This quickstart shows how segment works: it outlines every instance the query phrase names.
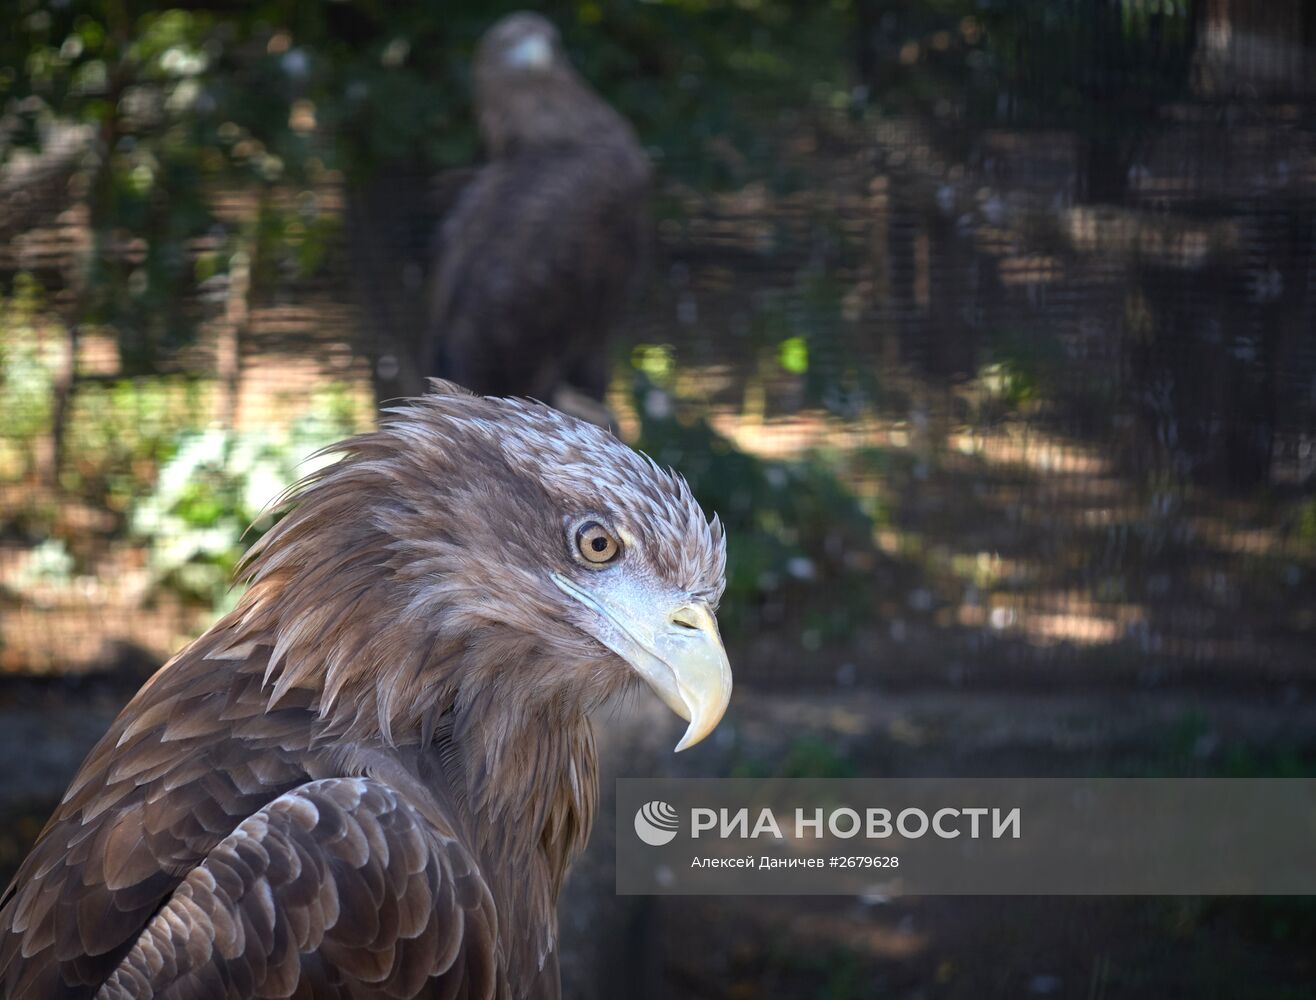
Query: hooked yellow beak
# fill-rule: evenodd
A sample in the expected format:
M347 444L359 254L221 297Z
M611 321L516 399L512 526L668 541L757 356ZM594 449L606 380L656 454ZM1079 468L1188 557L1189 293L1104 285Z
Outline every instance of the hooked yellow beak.
M653 606L660 603L646 587L611 586L588 592L556 573L552 577L560 589L600 614L606 624L596 636L629 664L676 714L690 723L675 750L679 752L698 743L711 733L724 715L733 688L729 662L713 614L705 603L684 601L665 608Z

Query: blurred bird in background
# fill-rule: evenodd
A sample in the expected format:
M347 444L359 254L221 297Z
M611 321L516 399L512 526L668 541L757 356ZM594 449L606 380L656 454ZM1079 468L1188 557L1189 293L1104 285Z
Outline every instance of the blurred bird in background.
M243 572L250 585L236 609L171 660L138 692L85 762L0 903L0 995L10 1000L151 997L557 997L557 899L569 866L588 837L595 810L598 768L588 713L618 692L645 683L690 724L677 749L697 743L717 725L730 698L731 674L713 615L724 585L725 549L719 522L706 520L684 483L594 426L535 403L481 398L436 382L436 392L390 412L378 430L340 444L342 458L297 486L289 513L253 547Z
M465 188L439 233L429 322L430 370L483 394L530 396L562 407L564 391L573 390L594 402L602 402L608 381L608 332L639 265L647 228L646 195L651 169L630 125L580 78L564 54L556 29L538 14L518 13L501 20L487 32L476 55L474 80L479 128L490 160Z
M414 349L417 372L450 379L482 394L529 396L604 425L611 421L603 402L609 374L609 333L633 285L648 243L650 164L629 123L588 86L571 65L554 25L537 14L516 12L488 29L476 53L473 79L478 126L488 162L474 171L451 172L437 182L434 195L447 208L430 251L423 336ZM356 214L377 220L378 213L367 209Z

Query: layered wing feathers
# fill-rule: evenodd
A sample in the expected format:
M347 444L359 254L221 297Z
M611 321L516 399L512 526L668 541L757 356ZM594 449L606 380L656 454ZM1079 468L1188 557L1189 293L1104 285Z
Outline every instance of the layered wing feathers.
M436 832L388 786L366 778L332 778L300 785L245 820L191 870L96 996L105 1000L136 998L255 997L490 997L495 995L497 930L492 898L471 857L459 843Z
M194 650L147 685L89 756L13 882L0 897L0 996L6 1000L84 1000L94 997L338 997L491 996L504 989L491 891L439 802L421 808L381 780L344 776L336 753L308 750L314 716L303 692L294 692L270 710L260 688L263 648L234 676Z

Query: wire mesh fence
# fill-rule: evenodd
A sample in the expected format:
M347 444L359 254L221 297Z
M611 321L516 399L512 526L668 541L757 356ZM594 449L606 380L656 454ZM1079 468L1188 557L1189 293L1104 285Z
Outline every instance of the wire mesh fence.
M859 6L859 84L828 113L782 108L747 183L699 186L671 156L659 166L655 235L643 285L615 334L609 407L623 436L679 469L730 525L731 575L724 613L744 680L806 686L1084 677L1101 681L1309 681L1316 566L1316 127L1309 14L1223 4L1064 4L1045 16L1012 6L953 17L917 4ZM93 248L83 158L92 135L72 125L52 132L40 154L11 156L0 178L0 265L5 277L0 563L0 662L7 673L86 672L129 659L156 663L233 601L226 577L264 509L315 447L371 424L396 364L388 340L428 288L431 219L410 194L431 182L426 171L382 166L371 177L401 208L348 217L366 185L327 167L304 184L214 185L204 197L216 227L186 244L189 290L163 306L192 333L144 356L125 327L79 314L80 275ZM145 248L118 231L95 251L112 256L126 285L143 280ZM279 252L261 243L274 218ZM736 156L710 140L709 158Z
M718 615L737 681L730 712L699 753L669 757L661 708L598 718L603 810L560 906L565 994L575 996L1058 996L1307 995L1311 900L697 898L670 905L614 896L613 775L752 776L1163 774L1293 777L1312 773L1316 550L1316 10L1255 0L778 0L736 4L549 0L576 68L635 125L656 168L647 259L611 340L603 418L626 440L686 474L703 505L728 525L728 588ZM374 425L388 401L423 384L441 227L478 160L468 85L471 50L501 4L133 5L17 0L0 36L0 746L16 760L0 784L0 886L19 865L80 761L148 673L235 603L234 564L277 515L267 508L321 446Z

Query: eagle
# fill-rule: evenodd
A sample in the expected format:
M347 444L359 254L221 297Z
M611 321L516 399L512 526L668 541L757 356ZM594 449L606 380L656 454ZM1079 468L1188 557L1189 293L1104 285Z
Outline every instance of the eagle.
M428 371L483 394L528 396L562 405L597 422L608 419L601 405L608 383L608 333L639 268L648 238L647 198L652 168L629 123L585 83L569 62L553 24L537 14L521 12L504 17L486 32L475 55L473 76L478 124L488 161L464 185L436 234L428 323Z
M557 997L556 900L570 865L586 841L596 809L598 771L589 714L617 694L646 684L687 723L678 751L707 737L725 712L733 682L714 614L724 586L725 539L718 519L707 520L682 478L627 447L605 430L532 401L481 397L436 381L431 392L387 411L377 429L336 445L338 460L306 477L285 499L286 513L251 549L240 573L248 586L235 609L148 679L90 754L0 902L0 996L13 1000L72 998L272 998Z

